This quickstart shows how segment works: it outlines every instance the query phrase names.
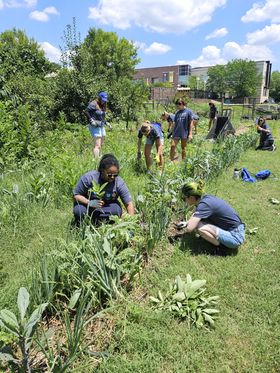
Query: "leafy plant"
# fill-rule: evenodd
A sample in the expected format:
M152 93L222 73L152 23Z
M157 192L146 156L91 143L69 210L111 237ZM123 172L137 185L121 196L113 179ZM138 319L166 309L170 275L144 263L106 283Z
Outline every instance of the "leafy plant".
M89 189L89 196L91 193L100 200L102 199L105 193L105 190L104 190L108 183L109 182L104 183L101 185L97 183L93 180L93 184L92 188Z
M0 326L9 332L17 337L18 343L21 353L21 360L8 353L0 353L0 360L6 362L13 362L21 368L23 368L25 372L31 372L31 359L29 353L30 347L32 343L32 338L36 327L41 318L44 311L48 303L41 304L34 310L29 319L26 319L26 312L29 305L29 294L26 288L23 287L19 289L17 303L20 317L19 318L12 312L8 310L4 309L0 311Z
M219 312L216 308L211 308L216 305L219 297L217 296L206 297L204 294L206 290L204 287L206 280L192 280L191 276L187 274L185 282L180 276L176 276L174 283L170 284L170 288L166 295L163 295L159 290L158 297L150 297L151 302L153 303L155 309L171 312L174 316L187 321L190 328L193 325L199 328L203 327L207 328L210 327L214 327L214 320L216 319Z

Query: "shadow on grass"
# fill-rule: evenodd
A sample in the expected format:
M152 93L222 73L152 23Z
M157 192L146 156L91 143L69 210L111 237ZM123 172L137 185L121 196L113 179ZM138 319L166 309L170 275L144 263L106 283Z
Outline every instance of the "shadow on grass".
M237 255L238 251L238 249L230 249L222 245L218 246L219 247L215 246L201 238L198 238L191 234L185 234L180 237L181 239L180 247L179 247L181 251L190 251L192 255L202 255L225 256L233 256Z

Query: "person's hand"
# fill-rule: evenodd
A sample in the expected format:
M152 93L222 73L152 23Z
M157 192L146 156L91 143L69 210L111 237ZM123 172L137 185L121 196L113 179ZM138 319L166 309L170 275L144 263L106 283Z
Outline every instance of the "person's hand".
M193 137L191 133L188 137L188 142L192 141Z
M88 204L89 207L96 209L101 208L103 206L103 202L97 199L93 199L95 200L90 200Z
M138 151L137 154L137 160L140 160L141 158L141 151Z
M94 126L95 124L94 119L92 118L90 118L90 124Z
M177 229L180 230L186 228L188 224L188 221L181 221L175 224Z

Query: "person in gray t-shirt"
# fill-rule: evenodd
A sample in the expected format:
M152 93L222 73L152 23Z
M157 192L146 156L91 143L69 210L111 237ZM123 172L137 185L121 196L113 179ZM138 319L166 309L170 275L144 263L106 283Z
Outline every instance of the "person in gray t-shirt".
M111 154L106 154L101 158L98 170L93 170L88 172L81 177L74 190L73 196L74 198L74 205L73 212L76 224L79 225L86 215L91 216L92 223L96 225L103 221L108 221L111 215L116 215L121 217L122 213L122 208L119 199L119 197L125 206L128 214L133 215L134 213L134 208L131 196L125 183L119 175L119 164L116 158Z
M271 130L267 123L266 122L266 118L262 116L260 116L256 124L258 134L259 132L260 134L260 139L259 146L255 149L258 150L265 150L274 151L276 148L274 144L274 139L272 135Z
M223 200L215 196L207 194L204 194L203 185L203 181L197 182L187 182L182 188L182 196L185 202L190 206L195 206L195 211L188 222L181 222L182 227L186 227L186 231L189 233L196 230L202 238L216 246L222 245L228 248L235 249L239 247L243 242L245 238L245 227L241 219L235 210L227 203Z

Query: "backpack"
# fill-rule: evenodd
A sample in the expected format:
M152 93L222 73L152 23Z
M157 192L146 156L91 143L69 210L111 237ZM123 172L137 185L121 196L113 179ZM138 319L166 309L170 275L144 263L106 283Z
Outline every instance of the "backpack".
M267 178L271 175L271 171L267 169L266 170L262 170L255 174L255 177L259 180L263 180Z
M241 173L241 177L243 181L248 182L256 182L256 179L252 176L251 176L249 172L246 168L242 168Z

